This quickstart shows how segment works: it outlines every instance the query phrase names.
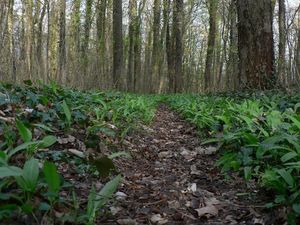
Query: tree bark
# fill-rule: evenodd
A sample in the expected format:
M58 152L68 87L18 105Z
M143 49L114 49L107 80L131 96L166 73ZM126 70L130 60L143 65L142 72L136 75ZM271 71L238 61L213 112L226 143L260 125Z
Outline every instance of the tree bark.
M237 0L237 9L239 22L238 25L238 37L239 57L240 81L243 87L253 89L258 89L263 90L272 88L276 81L274 75L274 44L273 39L272 16L272 4L271 0Z
M175 66L174 70L175 74L174 73L175 79L175 90L174 88L175 93L181 92L183 87L183 81L184 83L183 76L182 66L183 58L183 46L182 42L183 30L183 0L175 0L174 10L173 14L174 18L173 27L175 48L174 54L175 53Z
M204 79L204 86L205 92L209 92L212 87L213 83L213 72L212 74L213 68L213 64L214 54L216 42L217 22L217 14L218 0L208 0L209 20L209 27L208 42L206 60L205 70Z
M123 44L122 23L122 0L113 0L113 85L114 87L119 89L121 86L121 81L123 66Z
M229 15L230 25L229 50L228 59L227 63L226 72L226 85L227 89L231 90L235 90L238 89L239 85L239 81L238 60L238 40L237 21L236 0L231 0L229 8Z
M286 85L287 81L286 83L286 31L287 33L286 24L286 13L285 0L278 0L279 2L279 47L278 66L278 81L280 81L282 85Z
M160 43L159 39L160 31L160 25L161 5L161 1L159 0L154 0L153 15L153 39L152 48L151 67L150 82L151 86L150 90L151 92L155 92L158 86L159 74L158 64L160 60L159 53Z
M60 6L59 25L60 29L59 30L59 39L58 56L58 60L57 64L58 66L58 71L57 75L58 79L59 80L63 83L65 83L66 79L66 72L65 68L66 62L66 1L64 0L60 0Z

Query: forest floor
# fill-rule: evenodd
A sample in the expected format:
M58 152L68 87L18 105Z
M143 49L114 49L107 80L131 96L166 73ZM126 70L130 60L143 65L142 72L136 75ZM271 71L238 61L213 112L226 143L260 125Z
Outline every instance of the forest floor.
M111 210L113 214L112 218L101 222L101 224L122 224L126 225L137 224L215 224L285 224L281 220L282 216L280 211L265 210L264 205L271 200L266 192L258 188L254 182L246 182L236 174L232 173L225 177L215 165L218 157L216 153L217 148L213 147L204 148L195 128L182 119L175 113L162 104L158 109L154 120L149 127L144 127L145 132L137 133L126 138L123 146L129 151L133 158L132 160L125 159L117 160L117 165L124 177L122 184L117 195L118 203Z

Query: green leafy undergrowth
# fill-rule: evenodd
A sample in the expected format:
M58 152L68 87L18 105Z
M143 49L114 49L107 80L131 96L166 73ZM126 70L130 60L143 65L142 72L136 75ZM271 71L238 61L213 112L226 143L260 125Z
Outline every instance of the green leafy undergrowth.
M113 161L116 157L125 157L130 158L129 154L118 148L119 144L128 133L139 128L140 124L149 123L154 116L158 98L151 96L141 96L116 92L86 91L79 91L59 86L54 83L47 85L34 86L28 80L23 87L9 84L0 84L0 217L0 221L21 218L25 214L38 224L42 217L54 217L53 221L67 221L77 224L92 224L96 221L99 214L112 196L121 180L121 174L110 180L111 175L118 173ZM83 196L77 196L73 183L69 181L64 173L66 167L75 180L83 176L102 181L107 184L100 190L95 190L91 181L89 198L87 195L85 201L76 201ZM55 218L58 211L62 211L59 217Z
M206 131L205 135L206 141L202 144L218 144L219 148L223 155L216 164L222 168L224 172L229 170L240 171L247 180L253 179L257 179L261 185L267 189L275 190L276 195L274 201L269 206L286 205L288 210L288 219L291 224L295 223L295 218L300 216L300 94L289 95L284 93L272 92L265 93L243 93L216 95L179 95L167 96L167 101L171 107L179 112L188 120L196 125L200 131Z

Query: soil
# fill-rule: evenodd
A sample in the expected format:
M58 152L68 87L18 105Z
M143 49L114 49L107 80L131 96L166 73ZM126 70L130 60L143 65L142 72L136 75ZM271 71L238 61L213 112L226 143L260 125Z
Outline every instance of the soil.
M115 206L111 208L114 212L113 219L104 221L101 223L110 224L187 224L191 225L202 224L212 225L231 224L283 224L284 212L265 209L264 205L271 201L272 193L260 190L254 180L247 182L235 173L224 175L215 165L218 158L217 147L201 147L201 141L195 128L163 105L158 108L154 122L148 127L144 127L145 132L139 133L127 138L124 145L134 158L131 160L124 160L116 162L124 177L123 184L119 190L120 199Z

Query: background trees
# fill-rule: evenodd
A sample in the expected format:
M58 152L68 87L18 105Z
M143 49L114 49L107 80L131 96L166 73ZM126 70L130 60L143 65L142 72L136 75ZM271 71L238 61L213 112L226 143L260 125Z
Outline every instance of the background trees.
M72 0L68 1L58 0L1 0L0 5L0 75L2 81L14 81L21 82L27 79L48 81L52 80L81 88L94 88L109 89L115 87L122 90L141 92L189 92L234 90L246 87L251 88L270 88L269 83L291 88L299 86L300 78L299 68L300 64L300 22L299 2L292 0L256 0L252 1L230 0L122 0ZM268 83L272 76L273 81Z

